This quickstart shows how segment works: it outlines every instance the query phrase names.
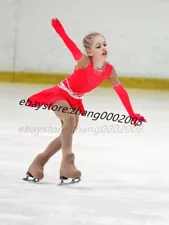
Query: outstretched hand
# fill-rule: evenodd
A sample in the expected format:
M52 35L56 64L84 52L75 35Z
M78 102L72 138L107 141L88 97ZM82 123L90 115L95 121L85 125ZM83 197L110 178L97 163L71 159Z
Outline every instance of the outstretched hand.
M52 18L51 21L52 26L58 26L56 27L61 26L62 26L61 21L60 23L59 19L55 18Z
M136 126L140 126L142 123L143 122L147 122L145 118L139 114L135 114L131 116L132 118L132 120L134 124L132 125Z
M59 19L56 18L52 18L51 23L51 24L55 30L58 34L63 31L64 31L64 30L63 26L59 20Z

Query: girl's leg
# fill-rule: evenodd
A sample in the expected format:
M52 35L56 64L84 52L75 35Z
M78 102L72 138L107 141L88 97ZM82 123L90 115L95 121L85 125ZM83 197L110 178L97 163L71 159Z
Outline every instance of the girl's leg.
M62 155L62 160L60 170L60 176L62 176L68 178L77 178L81 176L81 172L78 170L77 169L74 163L75 159L74 152L73 154L72 147L72 141L73 137L74 129L76 126L78 116L74 114L71 114L72 111L70 106L67 101L61 100L54 104L55 105L60 108L59 109L58 111L55 111L55 113L63 122L62 131L60 137L61 137ZM64 113L63 111L64 109Z
M41 179L44 177L44 173L43 172L45 164L47 163L49 159L61 149L61 139L59 135L58 137L51 142L47 147L45 151L37 155L29 167L28 172L34 177Z
M44 166L52 156L58 152L61 148L61 135L60 135L51 142L47 147L44 152L41 153L37 155L29 167L28 172L34 177L41 179L44 177L44 173L43 172ZM74 133L77 127L79 119L79 117L77 114L75 117L75 125L73 130L73 134ZM63 122L61 119L62 127L63 129Z

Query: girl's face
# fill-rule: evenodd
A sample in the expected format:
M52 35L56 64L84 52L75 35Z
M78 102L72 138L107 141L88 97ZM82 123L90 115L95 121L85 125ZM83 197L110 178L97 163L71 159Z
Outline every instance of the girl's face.
M89 54L90 56L98 59L98 60L102 60L100 59L104 60L106 57L108 53L107 49L107 45L105 40L103 36L99 35L95 37L93 41L89 50Z

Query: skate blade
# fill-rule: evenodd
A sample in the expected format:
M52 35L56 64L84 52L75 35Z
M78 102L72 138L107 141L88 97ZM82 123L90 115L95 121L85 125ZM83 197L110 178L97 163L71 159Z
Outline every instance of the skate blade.
M73 184L78 183L81 181L81 178L74 178L70 181L66 182L68 181L65 182L65 180L68 180L68 178L64 177L60 177L61 181L58 185L60 186Z
M36 183L38 183L40 179L38 178L33 177L28 171L26 175L28 175L24 178L22 179L25 181Z

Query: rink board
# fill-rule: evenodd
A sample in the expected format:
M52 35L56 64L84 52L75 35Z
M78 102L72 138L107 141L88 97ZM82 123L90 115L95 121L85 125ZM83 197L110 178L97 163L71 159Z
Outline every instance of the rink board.
M65 78L69 76L69 74L56 74L46 73L26 72L11 72L1 71L0 74L0 82L9 82L22 83L43 84L51 84L55 85L61 81ZM127 88L132 88L158 90L169 90L169 79L164 79L149 77L136 77L130 76L132 77L126 76L119 76L119 78L123 85ZM100 86L106 88L111 87L110 83L108 81L104 81Z

